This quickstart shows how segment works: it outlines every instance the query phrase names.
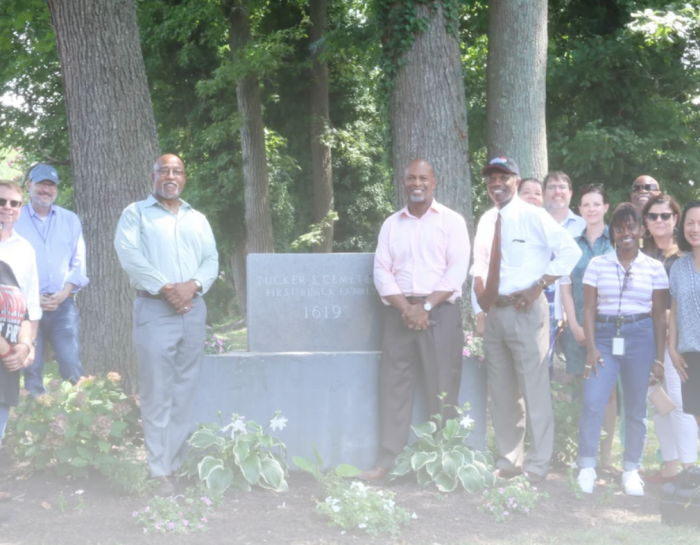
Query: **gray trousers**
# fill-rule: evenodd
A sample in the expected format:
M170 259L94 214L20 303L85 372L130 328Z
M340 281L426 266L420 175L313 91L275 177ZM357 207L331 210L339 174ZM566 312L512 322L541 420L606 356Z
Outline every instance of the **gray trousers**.
M139 363L140 402L145 441L148 451L148 461L152 477L173 475L179 468L186 454L186 442L194 427L192 416L204 350L207 309L202 297L194 297L191 311L179 316L168 302L159 300L137 297L134 302L132 335Z
M529 311L517 313L513 306L501 307L492 307L487 316L484 343L493 426L500 456L496 464L499 468L511 471L522 469L542 476L548 472L553 449L554 425L548 364L549 330L549 310L545 296L541 295L532 305ZM527 454L523 453L526 424L529 429L531 442Z

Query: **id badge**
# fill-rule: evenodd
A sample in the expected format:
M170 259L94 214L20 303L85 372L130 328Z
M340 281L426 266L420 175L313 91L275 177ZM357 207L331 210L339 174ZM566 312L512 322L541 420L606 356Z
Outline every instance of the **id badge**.
M621 356L625 355L625 339L622 337L613 337L612 342L612 355Z

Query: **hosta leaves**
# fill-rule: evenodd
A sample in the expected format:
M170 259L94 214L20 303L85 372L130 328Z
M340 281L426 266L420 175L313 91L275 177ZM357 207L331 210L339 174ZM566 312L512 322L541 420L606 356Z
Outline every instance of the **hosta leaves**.
M442 457L442 468L444 473L448 475L450 479L456 479L459 468L462 467L464 460L463 456L458 452L446 452Z
M261 460L261 476L272 489L281 491L283 481L286 490L286 482L284 482L284 472L280 464L276 460L269 458Z
M205 450L215 445L220 450L225 444L225 440L221 437L211 430L205 429L201 429L194 433L190 439L189 444L194 448L200 450Z
M261 463L258 455L254 453L255 454L251 454L240 463L240 467L243 474L246 479L251 485L255 485L258 481L261 471Z
M219 467L223 468L223 462L219 459L212 456L205 456L198 465L198 472L200 480L206 480L213 469Z
M437 429L436 423L429 421L418 425L410 426L418 438L431 438Z
M416 472L423 467L426 463L431 462L437 459L437 453L433 452L418 452L411 457L411 468Z
M457 487L458 481L456 477L450 476L442 470L437 476L434 481L438 489L442 492L451 492Z
M485 485L485 479L475 467L470 465L462 466L458 473L458 477L466 491L473 493L481 492Z
M213 468L209 473L205 482L206 482L208 488L220 494L224 492L232 484L233 478L233 473L230 468L226 468L220 465Z

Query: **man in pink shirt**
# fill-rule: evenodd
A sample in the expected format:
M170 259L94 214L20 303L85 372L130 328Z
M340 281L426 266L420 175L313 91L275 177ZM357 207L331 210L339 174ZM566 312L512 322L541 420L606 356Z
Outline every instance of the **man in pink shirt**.
M470 243L464 218L433 199L436 180L432 166L425 160L414 160L404 169L403 186L409 204L388 218L380 231L374 266L374 283L384 303L384 334L379 386L380 448L375 468L358 476L366 480L380 480L387 474L408 440L416 376L420 371L425 385L427 407L430 415L441 413L440 394L446 393L444 414L448 417L455 416L453 406L457 404L461 378L463 336L459 300L469 267Z

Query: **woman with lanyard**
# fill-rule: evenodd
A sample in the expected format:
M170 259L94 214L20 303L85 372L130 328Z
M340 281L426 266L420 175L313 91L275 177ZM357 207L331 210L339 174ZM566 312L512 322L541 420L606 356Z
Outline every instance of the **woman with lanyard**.
M684 412L695 416L700 426L700 328L697 324L700 320L700 201L695 200L686 204L681 219L677 245L686 254L675 262L671 271L671 291L672 299L669 323L669 352L676 370L682 381L682 400Z
M6 245L12 243L12 227L19 215L19 211L22 204L22 192L18 185L11 182L0 181L0 361L0 442L2 439L9 415L10 407L17 404L19 395L20 371L30 363L32 330L28 315L27 303L15 271L7 261L13 261L5 255ZM36 268L33 251L24 254L23 258L18 254L23 253L15 247L11 248L14 259L23 259L32 260L25 269L36 277ZM11 496L7 493L0 492L0 501L9 500ZM30 284L34 287L38 298L38 286L32 277ZM20 244L29 244L21 239Z
M579 474L578 482L583 492L592 493L597 476L595 469L603 418L607 403L619 374L622 378L625 413L625 444L623 462L622 486L625 494L642 497L644 484L638 473L646 437L647 392L652 371L657 380L663 380L663 364L666 336L666 304L668 296L668 279L662 264L639 251L639 244L643 228L641 216L630 203L623 203L616 208L609 224L616 251L592 259L583 277L584 291L584 307L583 326L587 351L586 362L584 366L583 403L579 424L578 457Z
M697 440L698 428L694 417L683 412L680 377L674 367L668 350L666 350L664 361L664 388L676 407L664 417L653 407L653 415L656 434L659 442L663 464L661 472L646 478L647 482L662 483L674 481L677 477L679 460L684 469L696 464L698 457ZM671 267L681 255L675 238L676 225L680 217L680 207L672 197L661 193L653 196L648 200L643 210L643 215L646 227L642 249L645 254L661 262L666 272L670 276ZM669 296L667 308L667 319L671 306L671 299Z
M585 335L583 329L583 313L584 301L583 276L591 260L595 257L606 254L614 250L610 239L609 230L605 223L605 216L609 209L607 194L602 184L588 184L580 188L579 193L580 202L579 211L586 224L586 228L576 240L582 251L582 256L570 275L560 279L562 301L567 320L567 326L562 333L561 343L566 359L566 372L580 379L583 375L586 356ZM607 433L600 446L601 460L604 468L611 468L610 462L614 432L617 415L617 389L613 388L607 405L603 422L603 429Z

